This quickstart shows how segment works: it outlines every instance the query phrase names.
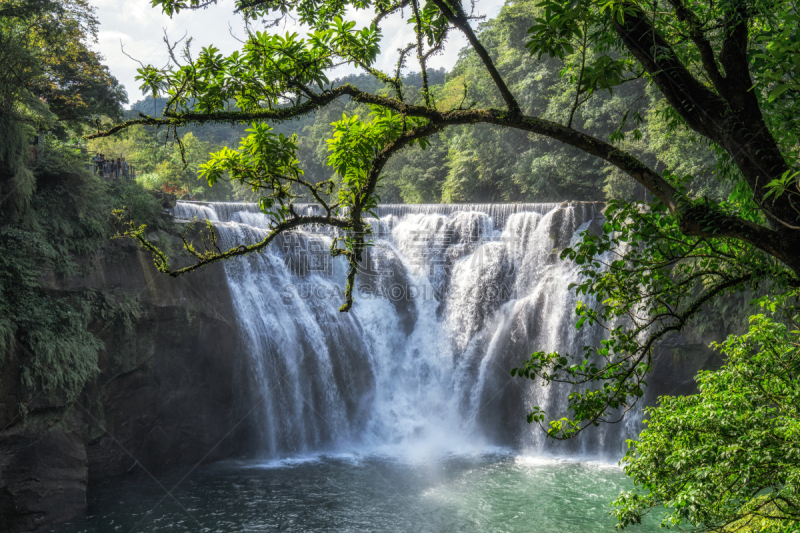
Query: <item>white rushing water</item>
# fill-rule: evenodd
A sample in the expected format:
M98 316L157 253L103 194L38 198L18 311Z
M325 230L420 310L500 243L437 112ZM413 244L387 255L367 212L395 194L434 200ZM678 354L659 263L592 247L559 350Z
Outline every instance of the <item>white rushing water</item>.
M549 442L537 427L525 423L525 415L538 404L552 416L563 416L570 389L511 377L509 372L538 350L580 353L584 345L597 341L591 328L574 329L576 296L567 286L579 280L576 265L558 259L558 251L572 242L599 216L593 204L517 204L509 205L381 205L372 226L375 237L357 281L355 304L349 313L340 313L345 277L344 259L332 260L328 251L333 233L308 229L287 235L262 252L224 263L227 279L252 362L252 374L263 395L262 421L264 454L283 456L321 450L366 450L426 455L498 446L541 453L604 456L614 460L622 456L624 440L637 433L635 416L622 424L597 427L568 443ZM223 248L262 240L270 221L252 204L179 202L175 209L176 218L213 220Z

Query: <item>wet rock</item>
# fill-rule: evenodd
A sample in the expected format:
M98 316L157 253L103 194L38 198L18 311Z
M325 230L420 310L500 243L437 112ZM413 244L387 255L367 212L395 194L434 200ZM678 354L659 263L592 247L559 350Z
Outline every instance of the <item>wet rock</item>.
M95 324L90 327L105 344L97 362L100 372L85 388L76 406L23 386L20 374L25 353L8 353L0 372L0 475L0 531L24 531L76 517L86 509L86 491L125 476L141 476L192 467L199 463L252 454L259 419L258 398L253 396L247 352L239 347L240 335L221 264L176 279L156 272L151 257L140 249L123 244L87 265L89 274L66 279L48 278L49 290L66 295L91 289L110 295L138 299L142 314L128 333L117 324Z
M697 372L703 370L716 370L722 365L723 360L719 353L708 347L712 341L725 338L727 331L716 331L708 332L704 335L699 335L690 328L683 332L671 335L655 347L653 359L653 371L648 381L645 399L648 405L654 405L659 397L663 395L686 395L698 393L696 378Z
M177 198L174 194L157 191L152 191L151 194L156 198L161 200L162 206L166 209L170 209L174 208L177 202Z
M0 440L0 531L11 533L31 531L43 525L65 520L83 512L86 507L86 495L88 464L83 438L75 429L78 425L74 415L63 419L52 417L48 420L42 419L29 424L19 424L3 434Z

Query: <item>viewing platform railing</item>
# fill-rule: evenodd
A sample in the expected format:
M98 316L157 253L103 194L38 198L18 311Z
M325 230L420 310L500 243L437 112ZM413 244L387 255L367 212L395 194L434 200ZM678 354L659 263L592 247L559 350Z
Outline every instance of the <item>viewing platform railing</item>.
M90 162L85 164L85 168L93 173L102 177L113 179L135 179L136 175L136 169L134 165L128 163L127 170L124 170L115 166L108 170L92 162Z

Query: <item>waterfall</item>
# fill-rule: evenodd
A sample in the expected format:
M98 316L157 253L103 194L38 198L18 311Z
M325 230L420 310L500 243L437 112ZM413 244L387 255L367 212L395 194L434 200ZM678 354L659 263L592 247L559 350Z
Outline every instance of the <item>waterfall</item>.
M580 232L598 223L600 214L593 203L554 204L380 205L371 221L374 238L358 276L354 305L350 313L340 313L346 270L345 260L329 257L333 230L308 229L287 233L262 252L225 262L225 271L242 332L251 356L253 376L264 398L261 408L263 453L271 456L340 449L443 451L495 445L545 453L620 457L626 439L636 434L636 421L592 428L566 444L546 439L540 429L525 422L525 415L538 404L552 416L564 416L570 388L510 377L509 370L526 360L534 350L580 353L583 346L600 341L598 330L574 328L576 296L567 286L580 280L578 266L558 259L558 251L576 241ZM269 219L253 204L179 202L173 211L177 219L206 219L213 222L223 248L260 241L268 231ZM298 206L298 211L313 212L314 206Z

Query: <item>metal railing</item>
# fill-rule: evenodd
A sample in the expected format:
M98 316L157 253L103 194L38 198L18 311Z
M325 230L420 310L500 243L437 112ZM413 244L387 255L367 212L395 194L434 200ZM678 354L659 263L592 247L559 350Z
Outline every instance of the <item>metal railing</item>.
M135 179L136 175L136 170L134 165L130 164L127 165L127 170L120 168L115 165L103 166L96 164L93 161L85 164L86 169L101 177L112 179Z

